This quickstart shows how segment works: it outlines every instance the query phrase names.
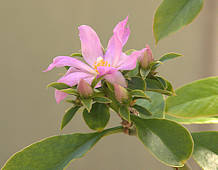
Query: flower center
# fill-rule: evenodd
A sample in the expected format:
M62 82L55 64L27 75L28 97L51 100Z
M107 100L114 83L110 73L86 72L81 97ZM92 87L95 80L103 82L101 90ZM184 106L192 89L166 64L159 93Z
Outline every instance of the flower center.
M109 65L108 61L104 61L104 60L101 56L97 58L97 62L96 60L95 63L93 65L95 71L99 74L98 68L99 66L110 67L110 63Z

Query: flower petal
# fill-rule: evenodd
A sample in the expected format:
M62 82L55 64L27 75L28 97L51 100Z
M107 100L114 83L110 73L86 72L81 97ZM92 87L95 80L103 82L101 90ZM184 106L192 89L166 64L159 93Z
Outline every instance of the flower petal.
M117 71L116 71L111 74L106 74L104 77L106 80L112 84L118 84L124 87L127 87L127 85L124 77L121 72Z
M83 25L78 28L79 30L79 34L81 42L81 47L83 56L86 62L91 66L96 62L97 58L98 57L103 56L103 52L101 43L95 31L90 27L86 25Z
M119 38L122 43L122 45L123 47L126 43L130 34L130 30L129 27L126 26L126 25L128 21L128 15L125 19L117 24L113 31L115 35L116 34L117 34Z
M142 53L140 53L135 51L136 52L132 52L131 56L130 54L129 56L124 53L121 54L119 62L116 67L117 67L118 70L131 70L135 68L136 66L138 56Z
M117 71L117 69L113 67L99 66L97 68L98 74L99 72L98 77L100 77L106 74L110 74L116 71Z
M74 73L70 73L60 78L57 82L65 83L66 84L70 86L75 86L73 85L79 84L77 83L81 80L79 79L83 79L85 80L89 83L91 83L94 77L92 74L88 74L83 72L72 72ZM67 94L58 90L55 90L55 94L56 102L59 103L61 103L59 102L67 97Z
M95 71L90 67L86 64L81 61L71 57L67 56L58 56L53 59L53 61L44 72L50 71L51 70L56 67L59 67L70 66L81 71L95 74Z
M106 53L105 52L104 60L108 62L112 67L117 65L117 64L119 61L122 50L122 44L119 38L118 38L117 34L114 34L109 41Z

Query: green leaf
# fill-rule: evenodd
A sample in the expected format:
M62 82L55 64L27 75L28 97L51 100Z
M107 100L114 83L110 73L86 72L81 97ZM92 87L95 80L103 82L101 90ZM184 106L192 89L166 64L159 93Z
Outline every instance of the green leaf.
M83 157L102 137L108 135L121 132L124 130L120 125L119 127L108 129L101 132L94 133L80 134L79 133L75 134L55 136L44 139L27 147L13 155L6 163L3 167L2 170L41 170L61 170L72 160Z
M92 107L93 100L90 98L82 98L80 99L83 105L87 110L89 113Z
M148 78L146 80L146 85L147 85L146 89L147 91L151 91L161 93L167 95L174 95L174 92L171 84L166 80L160 77L156 77L158 76L154 77Z
M68 88L72 88L70 86L64 83L54 82L50 83L47 87L52 87L58 90L67 89Z
M166 114L165 117L167 119L172 120L178 122L182 124L218 124L218 116L212 117L207 117L191 118L180 118L174 117L170 115Z
M140 90L133 90L129 93L134 97L144 98L150 100L149 96L146 95L144 91Z
M186 164L182 167L180 167L176 169L175 167L174 170L193 170Z
M134 108L138 111L140 116L144 115L145 116L150 116L153 114L151 112L144 107L143 107L139 105L134 105L133 108Z
M161 39L169 35L170 33L175 32L184 26L192 22L193 20L197 15L200 11L203 5L203 0L163 0L163 1L159 7L156 11L154 18L153 30L156 43Z
M113 101L109 99L110 98L104 97L94 97L94 101L100 103L110 103Z
M165 102L163 96L161 94L154 92L146 92L146 94L150 97L151 101L151 102L147 100L139 99L136 101L136 104L141 106L145 108L153 114L150 117L141 115L142 118L163 118L163 114L165 107Z
M214 116L218 115L218 77L212 77L204 79L196 81L195 81L180 88L176 90L176 92L177 96L172 96L167 98L166 103L166 113L175 117L188 118L207 117Z
M130 113L128 108L129 107L125 105L121 105L119 109L119 113L121 117L129 122L130 122Z
M66 112L62 120L61 127L62 130L70 121L73 117L80 107L81 106L75 106L73 107L66 111Z
M128 88L133 90L137 89L142 90L144 91L146 87L145 81L141 78L139 77L131 77L129 81L128 79Z
M132 53L133 52L137 50L134 49L130 49L126 51L125 52L126 55L131 55Z
M137 62L136 67L132 70L128 71L127 75L130 77L133 77L138 75L139 69L139 62Z
M78 96L79 95L76 89L69 88L60 90L61 91L71 95L75 95Z
M192 133L192 134L194 141L194 148L193 157L196 162L205 170L217 170L218 168L218 132L212 131L208 132L202 132Z
M176 58L183 55L175 53L171 52L173 53L164 54L159 60L159 61L163 62Z
M192 138L188 131L182 126L172 121L171 121L164 119L142 119L136 116L132 115L131 116L131 120L133 121L136 126L138 136L141 141L152 154L159 160L163 163L169 166L176 167L182 167L184 164L190 157L192 153L193 147L193 143Z
M83 57L81 53L73 53L69 56L73 57L78 56L79 57Z
M101 131L104 129L108 122L110 117L109 108L107 105L98 103L96 103L92 105L92 108L90 112L88 112L85 108L83 112L83 117L86 123L89 127L89 128L94 130Z

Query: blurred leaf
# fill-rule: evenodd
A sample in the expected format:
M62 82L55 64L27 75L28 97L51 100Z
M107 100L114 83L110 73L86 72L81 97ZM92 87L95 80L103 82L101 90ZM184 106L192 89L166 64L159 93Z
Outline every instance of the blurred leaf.
M139 99L136 101L136 104L141 106L145 108L153 114L149 117L149 116L144 117L146 116L141 115L143 119L144 118L163 118L163 114L165 107L165 102L163 96L161 94L154 92L146 92L146 94L150 97L151 101L151 102L147 100Z
M164 62L181 56L183 55L179 54L171 52L172 53L164 54L159 60L159 61Z
M194 141L194 148L193 157L196 162L205 170L217 170L218 168L218 132L212 131L208 132L200 132L192 133L192 134Z
M87 110L89 113L92 107L93 100L90 98L82 98L80 99L83 105Z
M62 130L70 121L74 116L76 112L77 112L80 107L81 106L75 106L73 107L66 111L66 112L62 120L61 127Z
M163 163L169 166L175 167L176 166L183 166L185 162L189 159L192 153L193 147L192 137L191 136L187 130L182 126L172 121L171 121L164 119L142 119L136 116L132 115L131 114L131 119L134 123L136 126L138 136L141 141L146 147L155 157Z
M134 49L130 49L126 51L125 52L126 55L131 55L132 53L133 52L137 50Z
M172 168L175 170L193 170L186 164L182 167Z
M159 7L156 11L154 18L153 30L156 43L161 39L169 35L170 33L175 32L186 25L192 22L194 18L195 18L200 11L203 5L203 0L163 0L163 1Z
M145 116L150 116L153 114L151 112L144 107L143 107L139 105L134 105L133 108L134 108L138 111L140 116L144 115Z
M128 88L133 90L137 89L142 90L144 91L146 87L145 81L141 78L139 77L131 77L129 81L128 79Z
M146 95L144 91L140 90L133 90L129 93L134 97L144 98L150 100L149 96Z
M85 108L83 112L83 117L86 123L89 127L90 128L94 130L101 131L104 129L108 122L110 117L109 109L110 108L106 106L108 105L98 103L94 103L90 112L88 112Z
M79 95L76 89L69 88L60 90L61 91L71 95L75 95L78 96Z
M180 118L174 117L170 115L166 114L165 117L167 119L172 120L178 122L182 124L218 124L218 116L212 117L207 117L191 118Z
M104 97L94 97L94 101L100 103L110 103L113 101L109 99L110 98Z
M218 115L218 77L209 77L211 78L202 79L188 84L176 90L176 92L177 96L172 96L167 98L166 103L166 113L175 117L188 118L207 117L214 116Z
M130 122L130 113L128 107L125 105L121 105L119 109L119 113L121 117L129 122Z
M52 87L58 90L67 89L68 88L72 88L70 86L64 83L54 82L50 83L47 87Z
M79 57L83 57L81 53L73 53L69 56L73 57L78 56Z
M63 135L50 137L42 140L27 147L13 155L6 163L1 170L49 170L61 170L72 160L83 157L102 137L108 135L121 132L123 131L123 128L120 126L105 130L101 132L82 134L76 133L78 134Z

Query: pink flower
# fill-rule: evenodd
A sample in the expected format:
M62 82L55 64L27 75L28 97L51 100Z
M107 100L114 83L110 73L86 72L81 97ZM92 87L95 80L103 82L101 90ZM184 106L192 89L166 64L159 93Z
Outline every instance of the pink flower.
M110 39L105 54L103 51L101 43L95 31L90 27L86 25L79 26L79 34L81 42L81 48L83 57L87 64L86 64L81 61L71 57L65 56L59 56L53 59L53 61L45 71L50 71L55 67L59 67L70 66L70 68L65 75L57 81L73 86L79 83L80 79L84 80L90 84L95 77L99 77L103 76L107 81L113 84L118 84L126 88L126 83L125 79L122 74L119 70L133 70L136 66L137 59L140 55L140 53L136 51L129 56L122 52L122 48L127 41L131 30L127 26L128 17L117 24L113 31L113 35ZM67 95L67 94L57 90L55 92L55 96L57 103L64 99ZM100 84L97 85L100 86Z

